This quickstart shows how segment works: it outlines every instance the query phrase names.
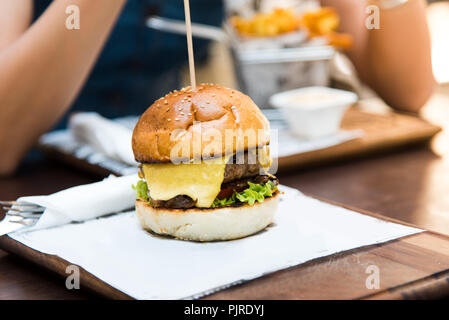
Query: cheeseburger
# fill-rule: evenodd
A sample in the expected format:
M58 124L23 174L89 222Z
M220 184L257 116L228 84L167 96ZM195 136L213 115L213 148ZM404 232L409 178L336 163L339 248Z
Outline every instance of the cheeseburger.
M172 236L179 239L200 241L228 240L244 237L262 230L270 224L277 208L279 199L278 180L268 172L271 163L269 153L269 123L261 111L249 97L235 90L212 84L201 84L193 91L187 88L172 92L154 103L140 118L133 131L132 146L136 161L140 163L139 175L141 179L134 188L137 194L136 211L143 228L158 234Z

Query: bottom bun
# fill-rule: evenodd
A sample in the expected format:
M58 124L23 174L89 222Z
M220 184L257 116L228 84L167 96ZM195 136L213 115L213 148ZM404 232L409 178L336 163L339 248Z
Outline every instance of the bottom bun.
M280 196L278 191L276 194L261 203L257 203L252 206L247 205L236 207L229 207L210 209L201 209L197 208L184 210L180 209L176 209L154 208L144 201L136 200L136 211L141 224L144 229L163 235L169 235L183 240L204 241L230 240L244 237L255 233L265 228L270 224L277 209Z

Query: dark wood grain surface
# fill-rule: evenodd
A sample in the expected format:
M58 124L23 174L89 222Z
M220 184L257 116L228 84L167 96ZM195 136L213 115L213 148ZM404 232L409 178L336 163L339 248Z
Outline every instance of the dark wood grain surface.
M445 272L449 267L449 239L429 233L424 233L389 242L389 243L356 249L331 256L311 261L300 266L280 271L230 289L211 295L206 299L393 299L416 298L420 293L422 298L441 298L449 295L449 272ZM380 289L370 289L366 288L367 268L373 265L379 267ZM437 277L443 282L436 281Z
M394 298L438 297L449 295L449 241L447 237L428 232L385 244L359 249L311 262L301 266L278 272L263 278L214 294L211 298ZM449 150L449 138L444 130L429 146L420 146L306 170L283 173L279 177L282 183L299 189L308 194L417 225L449 236ZM65 290L64 279L29 262L0 250L0 299L79 299L100 297L85 290ZM47 194L72 186L97 180L99 178L58 163L44 160L23 165L14 177L0 179L0 199L14 199L21 195ZM438 101L424 110L424 116L445 128L449 128L449 105ZM365 288L366 266L371 264L379 265L381 273L381 289L373 292Z

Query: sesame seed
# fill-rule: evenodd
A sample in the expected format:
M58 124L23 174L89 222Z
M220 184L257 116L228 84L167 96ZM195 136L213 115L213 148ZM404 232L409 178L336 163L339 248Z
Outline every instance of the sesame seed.
M170 122L172 120L169 118L166 120Z
M173 120L177 121L180 119L176 118Z
M166 101L165 99L164 104L167 105L168 103L167 99Z

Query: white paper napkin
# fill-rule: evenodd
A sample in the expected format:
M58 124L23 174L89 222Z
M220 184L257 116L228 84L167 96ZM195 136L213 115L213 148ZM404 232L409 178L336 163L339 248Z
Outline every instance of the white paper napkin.
M88 144L98 152L108 157L128 164L133 166L137 166L133 153L131 144L132 138L132 130L116 122L107 119L94 112L89 112L87 113L77 113L71 116L69 122L69 129L77 140L79 142L83 144Z
M114 213L133 208L135 204L135 191L131 188L138 180L137 175L120 177L111 176L102 181L90 184L73 187L47 196L36 196L22 197L17 200L20 203L29 203L39 205L46 208L46 210L35 225L31 228L24 228L23 231L27 231L41 229L63 225L72 222L79 222ZM0 222L0 234L12 232L23 228L22 225L10 222L18 219L15 217L7 217L4 221Z
M268 273L303 263L310 260L343 251L387 241L420 232L421 230L381 220L310 198L293 189L279 186L284 193L272 225L265 230L252 236L237 240L203 243L184 241L153 235L141 229L134 211L119 214L103 218L90 220L81 224L67 224L60 227L9 235L14 239L29 247L44 253L55 255L81 267L103 281L134 298L141 299L166 299L197 298L245 281L260 277ZM354 269L361 268L365 271L366 266L356 263Z

